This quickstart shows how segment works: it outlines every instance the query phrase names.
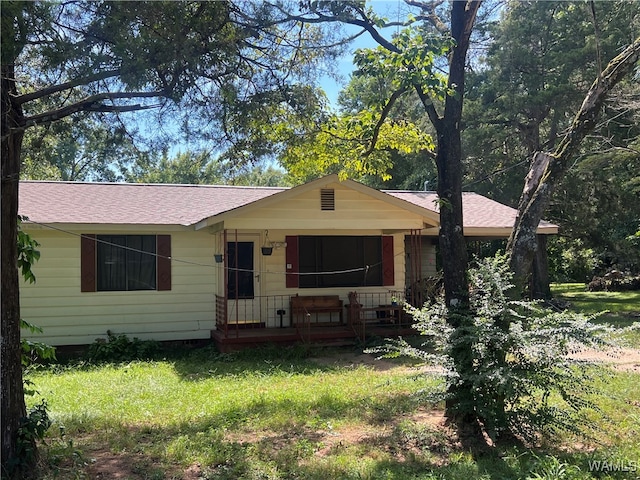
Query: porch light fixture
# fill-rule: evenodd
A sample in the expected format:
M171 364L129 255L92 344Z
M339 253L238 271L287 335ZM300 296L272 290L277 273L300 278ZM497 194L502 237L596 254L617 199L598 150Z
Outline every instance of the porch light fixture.
M266 230L265 233L265 240L264 244L261 248L262 255L266 256L270 256L272 253L273 249L273 245L269 239L268 234L268 230Z
M223 254L219 253L218 254L214 254L214 259L216 263L222 263L223 261Z

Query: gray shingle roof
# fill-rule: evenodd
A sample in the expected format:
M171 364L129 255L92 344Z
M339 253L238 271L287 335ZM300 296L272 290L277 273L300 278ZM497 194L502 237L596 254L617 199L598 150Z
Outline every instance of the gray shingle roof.
M37 223L108 224L191 225L205 218L242 206L283 191L283 188L222 186L108 183L88 183L40 181L26 181L20 183L19 213Z
M160 225L193 225L204 219L241 207L287 190L283 187L257 187L235 186L146 184L60 182L50 181L24 181L20 183L19 213L38 223ZM464 228L510 228L514 225L516 210L475 193L463 193ZM432 192L388 190L384 193L431 211L438 212L437 194ZM553 225L547 222L541 222L541 227Z

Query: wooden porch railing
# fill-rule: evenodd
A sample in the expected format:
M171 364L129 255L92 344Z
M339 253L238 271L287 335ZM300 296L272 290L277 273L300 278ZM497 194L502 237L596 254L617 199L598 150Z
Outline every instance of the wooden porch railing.
M391 336L394 329L409 328L413 319L403 311L404 295L396 291L382 291L380 292L350 292L347 301L343 301L344 315L338 315L334 310L332 318L328 313L308 310L304 307L292 310L291 295L260 296L250 300L233 301L219 295L215 295L215 323L217 331L222 333L225 338L239 338L243 332L247 334L246 330L269 329L294 329L302 342L309 343L315 326L321 326L325 330L334 327L348 327L354 332L358 339L364 342L369 331L375 327L376 331L387 328Z
M349 324L360 341L365 342L367 335L367 330L374 326L378 332L382 329L394 330L401 329L407 329L411 327L413 320L403 309L403 305L405 301L404 295L400 292L394 291L366 293L350 292L349 297L349 302L347 306Z

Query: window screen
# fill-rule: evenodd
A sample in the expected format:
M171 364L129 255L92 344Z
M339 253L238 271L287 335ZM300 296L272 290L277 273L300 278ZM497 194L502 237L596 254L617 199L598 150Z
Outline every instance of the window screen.
M373 236L299 236L299 284L300 288L330 287L382 286L382 244L381 237Z

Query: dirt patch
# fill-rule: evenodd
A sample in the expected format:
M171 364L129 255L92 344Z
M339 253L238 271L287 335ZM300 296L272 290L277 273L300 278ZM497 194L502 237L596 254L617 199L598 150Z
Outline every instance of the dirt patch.
M90 458L86 472L89 479L116 479L141 480L144 478L138 474L139 468L136 464L135 460L129 455L123 454L116 454L106 449L102 450L96 450L86 453Z
M583 360L599 362L612 368L619 371L627 371L640 373L640 349L622 348L603 351L592 349L585 350L572 354L572 358Z
M435 372L442 371L436 367L414 364L401 363L388 359L379 359L375 355L369 354L349 352L342 352L333 356L312 358L312 361L324 366L347 368L356 368L360 366L365 366L383 372L411 371L416 372ZM602 350L588 349L572 354L572 358L597 362L601 363L619 371L627 371L640 373L640 349L624 348Z
M315 357L310 359L323 366L342 368L356 368L364 366L380 372L390 372L397 373L400 371L413 372L417 373L422 372L438 372L442 370L437 367L427 366L417 361L413 362L409 359L397 360L381 358L377 355L372 354L349 352L343 352L325 357Z

